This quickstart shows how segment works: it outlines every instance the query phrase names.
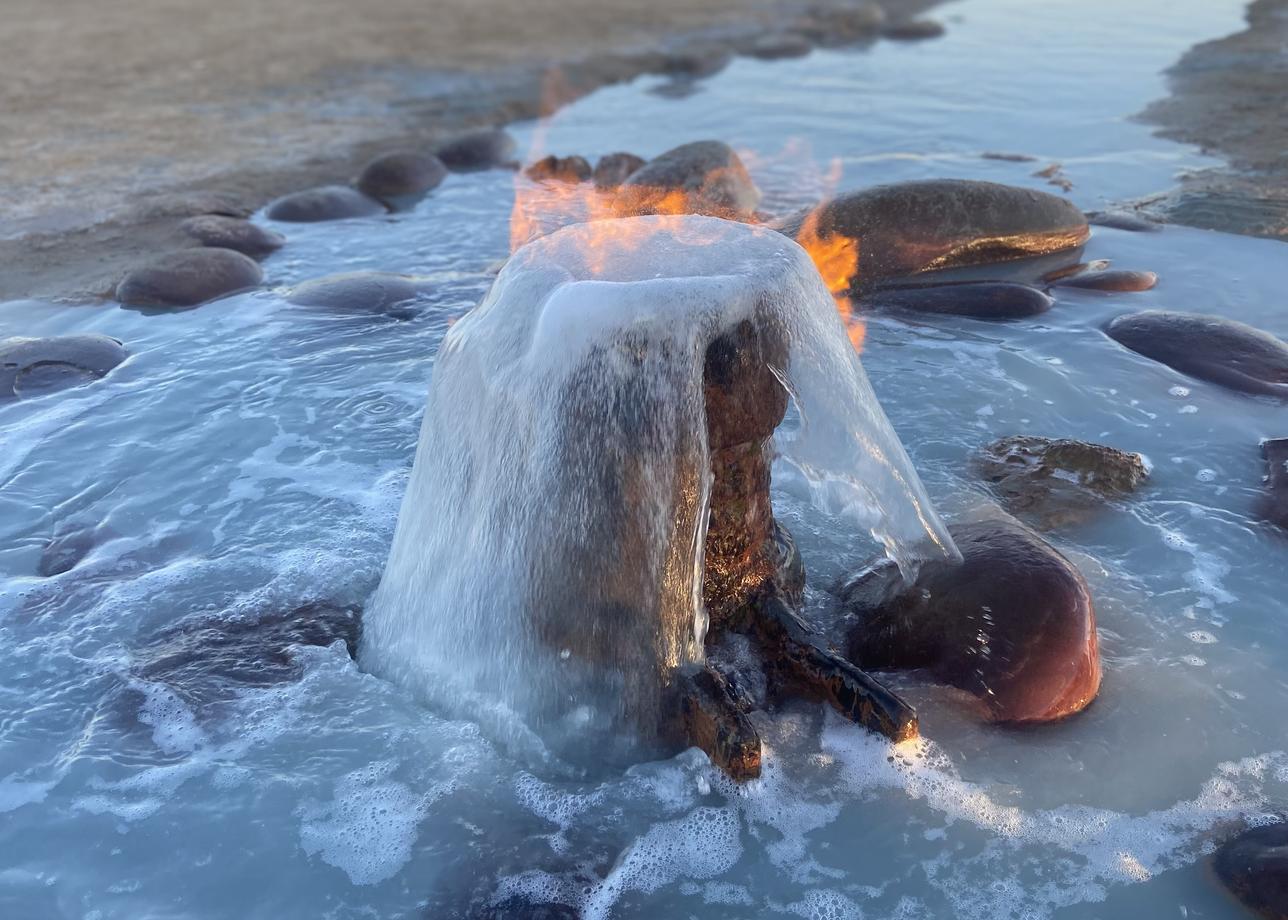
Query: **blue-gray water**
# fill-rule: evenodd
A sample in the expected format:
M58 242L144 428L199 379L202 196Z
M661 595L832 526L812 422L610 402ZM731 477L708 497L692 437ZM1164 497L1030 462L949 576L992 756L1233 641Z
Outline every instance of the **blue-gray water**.
M535 892L583 904L586 917L815 917L819 918L1241 916L1205 873L1200 855L1233 819L1288 804L1286 542L1250 515L1262 472L1256 442L1288 433L1283 407L1196 383L1114 346L1097 326L1124 310L1165 307L1228 315L1288 337L1282 306L1288 268L1281 243L1175 228L1153 235L1097 229L1086 254L1161 274L1155 291L1109 296L1062 290L1051 313L1019 324L871 319L862 361L935 502L950 517L986 501L965 463L973 447L1012 432L1083 437L1146 453L1154 475L1139 497L1053 539L1084 571L1096 595L1106 676L1100 700L1079 718L1041 731L1016 734L976 725L943 694L903 684L919 707L925 741L899 750L808 705L766 718L767 770L763 780L734 790L694 752L582 784L534 774L496 749L475 724L444 719L395 687L363 673L340 648L302 650L303 679L198 707L135 674L150 638L184 618L253 616L316 599L361 603L379 580L411 461L434 352L445 330L489 288L488 266L506 253L512 176L501 172L453 177L409 215L282 229L291 243L266 263L270 289L169 316L31 302L0 305L0 336L99 331L124 340L132 356L102 383L0 407L0 914L17 918L443 917L479 890ZM540 129L518 125L520 141L556 153L659 152L685 140L717 136L747 151L770 208L809 201L833 156L842 158L841 188L943 174L1051 188L1031 172L1059 160L1083 207L1168 188L1177 172L1212 164L1195 150L1157 139L1127 117L1165 90L1159 73L1188 45L1238 28L1238 3L966 1L939 9L950 30L943 40L766 63L741 60L682 100L651 93L656 77L597 92ZM403 321L288 306L271 287L358 267L417 273L435 282L412 319ZM819 586L857 562L867 543L808 513L785 480L774 496ZM75 569L47 580L33 574L45 540L79 524L99 527L99 543ZM1037 164L980 159L985 149L1035 154Z

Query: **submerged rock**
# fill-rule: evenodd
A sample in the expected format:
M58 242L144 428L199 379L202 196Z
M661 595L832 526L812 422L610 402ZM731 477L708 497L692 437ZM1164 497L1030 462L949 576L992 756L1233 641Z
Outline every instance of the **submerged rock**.
M78 334L43 338L12 338L0 341L0 399L26 396L86 384L104 376L126 358L127 354L120 340L97 334Z
M448 169L440 159L432 154L413 150L401 150L384 154L374 158L365 165L354 182L361 193L384 202L397 202L422 196L437 187L447 175Z
M1104 328L1107 335L1127 348L1190 376L1245 393L1288 398L1288 345L1271 334L1236 321L1208 315L1161 311L1144 311L1115 318Z
M422 285L411 276L378 272L354 272L329 276L300 283L287 291L285 299L292 304L340 310L383 312L416 299L422 291Z
M1066 278L1084 273L1095 272L1101 272L1109 267L1111 261L1103 259L1099 259L1088 262L1080 262L1061 266L1044 273L1039 280L1048 284L1054 284Z
M959 564L936 561L924 564L912 585L905 584L896 566L881 560L841 587L841 601L856 619L849 636L849 657L862 668L878 670L924 669L935 679L975 696L988 720L1001 723L1050 722L1081 711L1094 699L1102 681L1094 611L1088 588L1080 573L1064 556L1030 529L1008 521L982 521L949 528L963 559Z
M524 175L534 181L555 181L571 183L578 183L591 179L593 171L588 161L583 157L576 155L561 158L553 155L549 155L533 163L524 170Z
M901 286L884 288L866 295L858 301L859 305L924 313L964 316L980 319L1012 319L1033 316L1047 311L1054 303L1053 299L1039 289L1020 283L996 281Z
M136 673L143 679L165 684L187 702L200 706L229 701L242 689L298 680L303 671L291 651L296 645L327 646L338 640L343 642L350 656L356 656L361 632L361 609L355 606L338 606L326 603L313 603L291 610L274 612L257 619L203 619L179 624L136 653Z
M1267 464L1267 473L1265 479L1267 492L1257 503L1258 513L1266 520L1288 529L1288 438L1265 439L1261 444L1261 453Z
M1162 225L1156 221L1136 213L1123 211L1111 211L1107 212L1092 212L1088 214L1088 222L1093 225L1134 232L1156 232L1161 230Z
M828 46L837 46L876 36L887 21L885 10L877 3L860 0L855 2L817 7L796 24L796 30L818 44Z
M1123 496L1135 490L1148 477L1148 467L1142 455L1099 444L1069 439L1054 439L1032 436L1012 436L999 439L986 446L975 459L975 465L982 478L989 483L1007 510L1015 514L1037 515L1049 526L1081 519L1101 506L1104 500Z
M600 157L594 168L593 177L595 188L602 190L609 190L617 188L646 163L644 159L628 152L617 152Z
M639 215L688 213L744 220L752 215L760 199L760 193L737 154L728 145L718 141L708 140L686 144L661 154L633 173L618 189L617 208L622 215Z
M302 223L327 221L371 216L386 213L387 209L382 203L348 186L328 185L293 193L279 198L267 205L266 216L271 220Z
M204 246L233 250L255 259L262 259L283 246L287 240L283 235L243 219L218 215L203 215L186 219L180 226L181 231Z
M1288 920L1288 821L1281 820L1276 823L1251 828L1220 846L1213 857L1213 867L1222 884L1245 906L1268 920Z
M814 45L805 35L790 32L783 34L762 36L746 49L746 54L764 60L772 60L807 56L813 49Z
M1089 232L1084 214L1065 199L1044 192L981 181L944 179L906 182L845 193L787 221L781 230L801 242L802 235L812 233L825 240L836 235L860 241L858 270L850 281L854 289L862 290L886 279L940 269L1012 260L1074 248L1087 240Z
M190 307L257 287L263 279L262 269L256 262L242 253L227 249L207 247L167 253L142 266L129 271L116 289L116 299L125 306L160 308Z
M489 128L472 131L453 138L440 145L435 151L436 156L452 172L471 172L512 165L517 145L515 140L505 129Z
M1147 271L1119 270L1088 270L1068 274L1052 282L1055 286L1107 292L1137 292L1149 290L1156 286L1158 278L1155 273Z
M86 527L64 532L54 537L44 548L38 563L37 572L41 577L52 577L70 571L88 555L96 544L97 528Z
M889 24L882 29L882 35L889 39L904 41L913 41L930 39L942 36L945 32L945 27L938 21L931 19L914 19Z

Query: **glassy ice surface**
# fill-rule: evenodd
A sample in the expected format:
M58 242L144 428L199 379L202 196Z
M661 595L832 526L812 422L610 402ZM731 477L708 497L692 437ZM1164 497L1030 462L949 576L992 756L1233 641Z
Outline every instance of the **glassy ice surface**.
M1263 470L1257 441L1288 433L1283 407L1190 380L1113 345L1098 326L1120 312L1157 306L1225 315L1288 337L1282 306L1288 273L1283 244L1172 227L1153 235L1097 229L1085 255L1161 274L1155 291L1118 295L1059 290L1053 311L1005 326L952 318L869 318L863 360L875 390L939 509L951 518L987 500L966 466L971 449L1013 432L1087 438L1146 453L1154 474L1139 496L1052 538L1083 570L1096 596L1106 677L1100 700L1075 720L1021 734L975 725L945 694L900 681L920 710L925 741L897 749L806 704L761 720L768 745L766 777L733 789L693 752L597 781L567 781L500 752L477 724L449 719L398 687L362 672L339 646L301 650L302 679L194 703L139 674L158 633L188 619L251 619L316 600L362 603L380 578L411 463L435 352L444 332L489 289L488 266L506 253L511 175L454 176L410 215L285 229L291 243L266 263L268 289L171 316L31 302L0 305L0 336L96 331L122 338L132 357L96 385L0 406L0 740L0 914L15 917L442 917L510 892L579 903L587 917L1034 917L1241 916L1205 874L1200 857L1231 821L1288 803L1288 626L1284 539L1250 514ZM833 156L843 157L842 188L940 174L1049 187L1031 172L1059 160L1082 207L1168 188L1176 172L1213 162L1127 119L1165 89L1158 73L1192 43L1239 27L1238 3L1041 4L983 0L939 8L950 29L944 40L766 63L739 61L684 100L655 95L656 77L604 91L573 106L541 132L544 150L593 156L623 148L648 156L693 138L719 137L747 150L771 210L811 201ZM366 268L426 275L434 284L404 320L286 305L280 287L324 274ZM875 549L869 540L811 511L784 472L775 488L776 510L800 542L813 586L824 587ZM86 557L50 579L34 574L47 540L84 527L97 528ZM1036 154L1037 164L979 159L984 150Z

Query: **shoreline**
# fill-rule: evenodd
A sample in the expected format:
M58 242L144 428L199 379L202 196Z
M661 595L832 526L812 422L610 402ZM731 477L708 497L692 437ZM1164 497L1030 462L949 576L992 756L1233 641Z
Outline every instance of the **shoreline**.
M289 10L259 11L258 0L230 0L200 29L185 20L194 13L169 0L128 0L96 19L92 0L68 0L53 14L36 0L20 0L32 8L0 42L0 75L10 87L0 130L18 139L0 158L0 265L0 301L43 298L66 302L96 302L109 297L121 275L144 258L194 245L177 227L187 217L212 212L246 217L279 195L322 184L348 182L373 155L401 148L425 149L460 131L538 117L606 85L655 74L695 80L719 71L733 55L756 53L758 43L816 29L851 47L880 37L870 27L847 33L836 18L871 5L853 0L705 0L703 4L658 0L645 11L622 0L548 0L535 6L512 0L447 0L430 29L416 0L381 0L367 13L345 0L322 0L335 22L313 9L303 36ZM78 35L83 44L69 59L44 61L45 71L67 64L63 88L35 64L49 40L75 49ZM914 18L939 0L886 0L881 4L890 23ZM159 18L169 61L149 62L154 46L147 35L132 34L147 17ZM98 42L115 35L121 60L107 61ZM63 35L63 26L74 26L75 6L83 6L87 21ZM504 35L491 31L497 21L524 21ZM183 58L211 46L212 56Z

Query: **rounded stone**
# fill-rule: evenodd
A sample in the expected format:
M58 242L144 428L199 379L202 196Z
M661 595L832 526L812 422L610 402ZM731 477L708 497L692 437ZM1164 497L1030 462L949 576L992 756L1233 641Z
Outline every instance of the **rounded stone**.
M790 32L785 34L761 36L746 51L747 55L764 60L772 60L803 57L808 55L813 49L814 45L807 37L798 33Z
M882 35L889 39L901 41L916 41L937 38L945 34L945 27L938 21L931 19L913 19L889 24L882 29Z
M350 311L386 312L391 308L414 300L422 289L411 276L378 272L355 272L334 275L307 281L292 287L286 294L286 300L292 304Z
M128 357L120 340L97 334L78 334L43 338L13 338L0 341L0 399L27 396L85 384L104 376Z
M601 157L594 167L593 176L595 187L601 190L609 190L617 188L646 163L644 159L628 152L616 152Z
M588 161L580 156L559 157L549 155L533 163L524 170L524 175L534 181L554 181L574 184L588 180L592 177L593 171Z
M265 215L271 220L302 223L327 221L371 216L386 213L386 207L378 201L348 186L330 185L305 190L280 197L268 205Z
M448 174L447 168L439 158L433 154L410 150L401 150L384 154L373 159L364 166L354 183L361 193L383 201L413 198L424 195L438 186Z
M799 241L812 234L823 241L837 235L860 241L858 270L850 281L855 290L870 287L885 279L941 269L999 262L1048 254L1082 245L1090 234L1084 214L1065 199L1045 192L982 181L942 179L904 182L845 193L786 221L781 230Z
M498 128L488 128L474 131L460 135L441 144L435 151L436 156L452 172L471 172L511 165L517 148L516 140L507 132Z
M816 8L797 24L799 31L818 44L836 46L871 37L879 33L887 19L884 9L876 3L861 0L855 3L830 5Z
M1014 724L1050 722L1081 711L1095 698L1102 678L1093 604L1086 583L1074 565L1036 533L1012 521L990 520L953 526L949 531L963 557L960 563L934 561L923 564L912 586L905 585L896 566L884 560L868 568L840 589L842 601L854 619L849 636L849 657L861 668L875 670L923 669L937 680L973 695L989 721Z
M1214 855L1213 868L1220 881L1248 909L1269 920L1288 920L1288 821L1281 820L1276 823L1251 828L1221 845Z
M1155 273L1147 271L1121 270L1090 270L1070 274L1057 279L1053 282L1056 286L1086 290L1106 292L1139 292L1149 290L1156 286L1158 279Z
M863 305L921 313L963 316L978 319L1002 320L1029 317L1045 312L1053 305L1053 299L1037 288L1014 282L987 281L950 283L934 285L890 287L871 293L858 302Z
M243 219L218 215L202 215L187 219L180 226L181 231L204 246L233 250L255 259L262 259L283 246L287 240L283 235Z
M689 143L663 153L633 173L618 189L617 209L621 214L640 215L664 213L690 213L734 219L746 219L752 215L760 199L760 193L742 162L732 148L722 142L708 140Z
M1273 335L1242 323L1215 316L1165 311L1144 311L1115 318L1103 329L1108 336L1127 348L1189 376L1245 393L1288 398L1288 345Z
M1160 223L1135 213L1122 211L1111 211L1109 212L1094 212L1088 215L1089 224L1132 232L1157 232L1163 227Z
M163 255L146 264L128 272L116 289L116 298L122 305L158 308L190 307L259 286L263 276L260 266L244 254L228 249L206 247L184 250Z

